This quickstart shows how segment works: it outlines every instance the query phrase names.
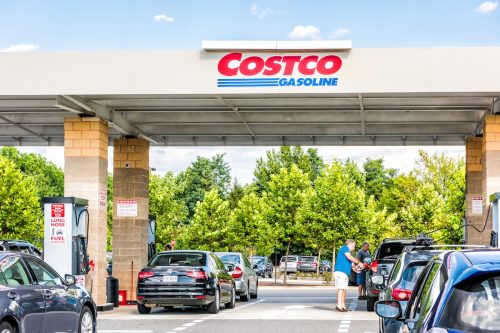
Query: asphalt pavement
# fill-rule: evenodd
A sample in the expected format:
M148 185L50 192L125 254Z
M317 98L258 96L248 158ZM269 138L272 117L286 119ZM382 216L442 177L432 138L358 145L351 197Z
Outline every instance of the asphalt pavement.
M366 312L366 301L357 301L357 289L350 287L347 294L348 298L347 303L353 311L345 313L337 312L335 308L336 298L336 290L331 287L296 286L284 287L259 287L259 299L246 302L238 302L235 309L222 309L217 315L210 315L202 309L178 308L171 310L157 308L147 315L139 315L135 306L124 306L110 312L98 313L98 333L171 333L175 332L196 333L216 332L227 333L250 333L285 332L290 333L307 332L362 333L378 333L378 317L373 313Z

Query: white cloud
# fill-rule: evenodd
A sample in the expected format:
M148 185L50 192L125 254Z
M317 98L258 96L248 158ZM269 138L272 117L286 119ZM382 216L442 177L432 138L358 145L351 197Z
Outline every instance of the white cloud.
M260 9L256 3L253 3L250 9L252 14L256 16L258 19L262 19L267 16L270 15L275 14L275 12L272 8L268 7L263 9Z
M332 39L339 39L344 38L349 35L351 33L349 29L345 28L339 28L332 32L331 36L329 37Z
M35 50L39 48L39 46L34 44L15 44L3 49L0 49L1 52L27 52Z
M306 26L300 25L294 27L292 31L288 34L288 38L290 39L297 40L318 40L322 39L321 33L319 28L315 26L311 25Z
M475 11L481 14L488 14L494 11L498 8L498 2L489 1L485 1L478 6Z
M165 22L169 23L174 22L174 18L166 15L164 14L154 15L153 20L155 22Z

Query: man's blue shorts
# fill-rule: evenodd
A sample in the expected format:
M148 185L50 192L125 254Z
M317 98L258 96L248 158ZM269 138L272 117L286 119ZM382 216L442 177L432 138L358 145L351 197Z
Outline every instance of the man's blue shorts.
M366 277L366 272L364 271L360 272L362 273L357 273L357 284L360 285L365 285Z

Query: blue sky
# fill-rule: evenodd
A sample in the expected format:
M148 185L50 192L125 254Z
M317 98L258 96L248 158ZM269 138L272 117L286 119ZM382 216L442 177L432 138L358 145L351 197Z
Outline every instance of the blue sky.
M354 47L438 47L461 46L500 46L500 10L498 1L466 0L423 0L401 1L368 0L322 1L275 0L263 1L212 0L208 1L168 0L140 1L96 0L80 1L58 0L0 0L0 51L66 51L199 49L203 40L352 39ZM179 171L186 167L197 155L210 156L216 153L225 153L235 176L244 183L251 181L255 159L265 155L266 147L245 148L241 147L170 147L151 149L151 165L161 173L170 170ZM320 151L328 162L335 158L350 158L361 164L366 157L384 157L388 166L407 171L412 168L420 147L321 147ZM61 148L23 148L41 153L62 167L64 162ZM464 147L423 147L430 152L445 152L454 156L464 156Z
M0 0L0 50L19 44L33 45L40 50L53 51L82 50L122 50L199 49L202 39L280 40L287 39L296 26L310 27L304 30L303 39L320 38L324 39L339 38L352 39L355 47L473 46L500 45L500 12L497 1L451 0L385 1L381 0L309 1L276 0L260 1L215 0L205 1L172 0L138 1L97 0L85 1L51 0ZM477 10L484 2L483 11ZM155 21L154 16L164 15Z

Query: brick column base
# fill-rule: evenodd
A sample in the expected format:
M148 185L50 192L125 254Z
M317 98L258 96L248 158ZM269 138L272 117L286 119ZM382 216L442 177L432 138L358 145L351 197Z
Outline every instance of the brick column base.
M116 139L114 143L113 199L114 208L113 213L113 276L119 279L120 290L127 290L128 299L135 300L136 294L137 273L147 264L147 255L148 251L147 244L149 212L149 143L141 139ZM137 214L133 216L125 216L118 206L125 201L137 203Z
M87 275L86 282L88 290L92 287L92 296L97 304L102 304L106 302L106 275L107 259L106 255L107 241L107 214L106 205L102 206L98 203L101 191L107 192L108 148L108 124L102 119L95 117L73 117L64 119L64 145L65 163L64 168L65 196L74 196L89 200L89 220L88 251L89 256L95 263L93 286L90 285L91 275Z

